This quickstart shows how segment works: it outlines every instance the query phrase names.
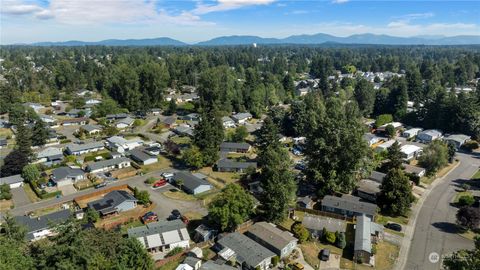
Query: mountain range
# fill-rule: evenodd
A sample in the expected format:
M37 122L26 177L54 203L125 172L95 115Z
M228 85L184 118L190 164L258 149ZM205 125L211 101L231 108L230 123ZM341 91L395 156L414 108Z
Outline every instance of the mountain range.
M54 42L42 42L27 44L34 46L84 46L88 45L119 46L210 46L235 45L264 44L299 44L304 45L327 44L362 44L395 45L465 45L480 44L480 36L467 35L447 37L443 36L427 36L399 37L386 35L366 34L358 34L345 37L339 37L327 34L319 33L311 35L294 35L284 38L265 38L257 36L238 35L228 36L223 36L193 44L189 44L184 42L166 37L147 39L111 39L94 42L76 41Z

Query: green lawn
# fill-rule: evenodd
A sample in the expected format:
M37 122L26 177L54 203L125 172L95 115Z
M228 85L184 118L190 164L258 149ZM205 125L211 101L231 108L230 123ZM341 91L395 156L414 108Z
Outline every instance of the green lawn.
M480 170L478 170L472 177L471 179L474 180L480 180Z
M171 261L162 266L157 269L159 270L175 270L180 263L185 259L185 256L180 256L178 259Z
M460 198L460 197L468 195L473 195L472 192L468 191L463 191L461 192L457 192L453 200L453 203L458 203L458 202Z
M178 136L174 136L169 139L177 144L182 145L186 145L191 143L191 138L185 136L185 137Z
M405 225L408 224L408 221L410 213L409 214L408 212L406 217L402 216L395 217L387 216L379 214L377 216L376 222L383 225L387 224L388 222L392 222Z

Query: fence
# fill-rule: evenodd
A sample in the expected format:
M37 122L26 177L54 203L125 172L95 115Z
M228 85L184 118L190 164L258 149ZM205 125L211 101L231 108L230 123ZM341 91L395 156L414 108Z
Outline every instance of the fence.
M127 190L131 188L126 184L118 186L113 186L108 188L97 191L84 195L79 196L75 198L74 197L74 202L82 208L84 208L80 206L85 203L83 202L86 201L87 201L93 198L95 198L107 193L108 193L114 190Z
M196 247L203 249L210 246L212 243L208 241L204 241L206 242L201 242L190 245L190 247L182 252L173 256L162 259L155 262L155 267L158 268L170 262L175 261L184 256L192 249Z
M339 219L351 222L355 219L351 217L348 217L338 214L324 211L312 209L308 209L299 207L297 207L296 206L295 211L298 211L308 213L314 215L330 217L332 218Z
M126 211L111 217L107 217L97 222L96 227L98 228L102 228L106 230L109 230L133 221L138 219L146 213L153 210L155 206L153 203L146 207L137 206L137 208L132 210Z

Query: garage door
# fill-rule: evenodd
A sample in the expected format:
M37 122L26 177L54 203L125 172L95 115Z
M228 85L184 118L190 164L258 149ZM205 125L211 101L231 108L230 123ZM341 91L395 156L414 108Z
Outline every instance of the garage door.
M57 182L57 185L60 186L73 185L73 181L71 180L65 180Z

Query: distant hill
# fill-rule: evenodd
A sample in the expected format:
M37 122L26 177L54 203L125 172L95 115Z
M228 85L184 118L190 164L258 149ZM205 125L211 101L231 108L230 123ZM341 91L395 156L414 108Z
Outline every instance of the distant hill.
M114 46L184 46L189 44L177 40L166 37L159 37L161 38L143 39L125 39L127 40L114 39L104 40L96 42L73 41L59 42L44 42L34 43L30 45L37 46L84 46L88 45L93 46L93 45Z
M187 46L185 45L210 46L239 45L248 45L253 43L262 44L301 44L305 45L326 44L357 44L400 45L465 45L480 44L480 36L466 36L468 35L450 37L440 36L425 36L403 37L398 37L386 35L366 34L358 34L345 37L339 37L327 34L320 33L311 35L294 35L284 38L265 38L257 36L241 36L237 35L229 36L223 36L193 44L189 44L173 39L166 37L147 39L128 39L124 40L116 39L112 39L95 42L74 41L76 40L61 42L42 42L30 44L34 46L78 46L93 45L116 46Z

